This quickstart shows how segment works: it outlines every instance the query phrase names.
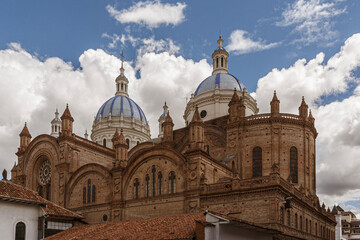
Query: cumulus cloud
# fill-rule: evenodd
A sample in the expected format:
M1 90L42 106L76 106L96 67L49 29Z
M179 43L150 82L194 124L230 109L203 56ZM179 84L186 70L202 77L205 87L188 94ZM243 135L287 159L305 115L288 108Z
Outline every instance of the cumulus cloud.
M321 41L326 43L330 43L338 35L337 31L333 29L335 22L333 18L346 12L346 7L342 8L339 8L338 3L341 1L335 2L329 2L321 0L312 0L308 1L302 0L298 0L290 5L282 12L282 20L276 23L277 26L283 27L294 26L293 33L299 34L299 38L293 41L293 43L302 43L306 45L317 42Z
M118 22L123 23L134 23L144 25L148 28L158 28L161 24L168 25L173 25L175 26L181 23L185 20L184 11L187 5L184 3L177 2L176 4L172 4L168 3L164 4L159 1L147 1L143 2L139 2L127 9L117 10L112 6L108 4L106 8L111 17L114 17Z
M350 84L359 84L359 80L352 73L360 67L360 34L355 34L346 40L339 52L334 55L324 64L324 53L319 53L315 58L308 61L301 59L288 68L274 69L258 81L258 87L255 94L261 111L268 112L273 90L277 89L277 94L281 102L280 107L282 112L298 113L301 97L304 96L316 119L316 126L319 133L317 140L317 175L318 193L332 205L334 201L347 200L340 197L347 196L349 192L359 194L356 196L360 199L360 192L356 191L360 177L356 169L360 169L360 138L356 135L360 129L360 87L355 90L352 95L342 100L329 103L321 103L321 97L343 93L348 90Z
M134 37L130 34L122 34L121 36L116 34L110 35L105 33L101 36L109 39L112 41L108 44L108 48L112 49L117 48L120 42L124 47L128 41L132 47L137 49L138 55L143 55L146 53L153 52L158 53L163 52L167 52L170 54L177 54L180 50L180 46L174 43L172 39L169 38L157 40L156 41L154 36L147 38L142 38Z
M50 133L50 122L54 116L55 108L58 107L61 115L67 103L74 118L74 132L82 137L86 129L90 132L93 120L98 108L109 98L115 94L115 79L119 73L120 60L116 57L109 54L100 49L95 50L91 49L84 52L79 58L80 65L79 69L74 68L71 63L65 62L61 59L54 57L41 60L21 48L20 44L12 43L8 49L0 50L0 101L4 104L0 104L0 149L1 153L0 168L11 169L16 159L15 153L19 144L19 139L18 135L22 129L26 120L32 137L45 133ZM161 114L165 98L174 119L176 128L183 127L184 123L182 116L185 104L185 96L190 94L201 80L211 73L211 66L204 60L196 62L164 52L160 54L148 53L139 56L135 63L124 62L125 73L129 80L129 93L131 98L141 106L149 121L153 138L158 135L158 118ZM140 79L135 79L136 71L140 71Z
M248 32L243 30L238 29L233 31L230 36L230 42L226 47L226 48L229 52L233 52L236 55L244 54L252 52L256 52L269 49L277 46L281 44L280 42L272 43L267 44L266 42L260 39L256 41L252 40L250 37Z

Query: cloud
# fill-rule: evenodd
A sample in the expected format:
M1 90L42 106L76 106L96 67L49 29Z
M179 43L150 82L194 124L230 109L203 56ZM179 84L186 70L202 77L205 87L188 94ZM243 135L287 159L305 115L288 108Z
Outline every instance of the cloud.
M132 6L128 9L124 9L120 11L116 10L113 6L109 5L108 4L106 8L110 15L110 16L114 18L121 23L134 23L144 25L148 28L156 28L163 24L167 26L168 25L173 25L175 26L181 23L186 19L183 12L187 5L184 3L177 2L176 4L170 4L168 3L164 4L159 1L146 1L144 2L139 2Z
M337 7L339 2L328 2L321 0L312 0L308 1L302 0L298 0L287 7L282 13L282 20L276 23L277 26L284 27L295 26L293 33L299 34L299 38L293 41L293 43L301 43L307 45L318 42L329 43L338 35L337 31L333 29L335 22L333 18L346 12L346 7L342 8Z
M281 44L280 42L267 44L267 43L260 39L257 41L252 40L249 36L248 32L239 29L233 31L230 36L230 42L226 47L226 49L230 52L234 52L235 56L236 55L244 54L252 52L256 52L273 48Z
M158 53L163 52L167 52L170 54L177 54L180 50L180 46L176 45L173 40L169 38L165 39L155 40L154 36L147 38L140 38L134 37L129 34L122 34L121 36L116 34L110 35L105 33L101 36L109 39L112 41L108 44L108 48L112 49L117 48L120 42L124 47L128 41L133 48L137 49L137 55L143 55L146 53L153 52Z
M349 90L349 84L359 84L359 80L352 74L360 67L360 34L355 34L346 40L339 52L334 55L324 64L324 53L320 53L308 62L304 59L297 60L292 66L280 70L274 69L258 81L258 87L255 95L261 112L268 112L273 90L277 90L281 112L287 112L297 114L302 95L304 96L316 119L316 126L319 133L317 140L317 175L318 193L332 205L334 201L341 200L342 195L349 196L348 192L356 193L360 199L360 192L355 190L359 188L358 184L360 177L356 169L360 169L360 137L357 136L360 128L360 86L355 89L352 95L342 100L329 103L320 102L323 96L335 96L340 93L344 93Z
M68 102L74 121L74 132L82 137L86 128L90 132L94 116L101 105L115 93L115 79L119 73L120 60L100 49L90 49L84 52L79 58L80 68L74 68L72 64L59 58L53 57L42 60L22 49L19 43L11 43L8 49L0 50L0 101L4 104L0 104L0 149L1 153L0 162L0 168L11 169L16 159L15 153L19 144L19 139L18 135L22 129L25 121L28 122L28 127L33 138L41 134L50 134L50 122L54 116L55 108L58 107L61 115ZM129 80L129 96L140 105L149 120L153 138L158 136L158 118L163 110L162 108L165 98L175 122L175 128L184 127L183 113L185 104L185 96L189 96L199 82L211 73L211 66L204 60L197 62L172 55L166 52L159 53L146 53L139 55L135 63L124 62L125 73ZM140 74L140 80L135 77L137 70Z

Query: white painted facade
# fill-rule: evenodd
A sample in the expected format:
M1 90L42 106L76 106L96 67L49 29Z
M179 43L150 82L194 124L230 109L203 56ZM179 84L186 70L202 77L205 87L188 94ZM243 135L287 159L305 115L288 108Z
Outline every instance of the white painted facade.
M26 225L25 231L25 240L34 240L38 239L38 222L41 215L41 211L39 205L35 205L15 203L10 202L0 201L0 223L1 221L0 228L0 239L15 239L15 235L16 227L17 223L22 222Z
M232 221L222 217L216 215L211 213L206 213L206 223L208 223L204 230L205 232L205 240L220 240L224 239L229 240L273 240L273 233L264 231L256 231L255 227L251 228L247 228L235 221Z

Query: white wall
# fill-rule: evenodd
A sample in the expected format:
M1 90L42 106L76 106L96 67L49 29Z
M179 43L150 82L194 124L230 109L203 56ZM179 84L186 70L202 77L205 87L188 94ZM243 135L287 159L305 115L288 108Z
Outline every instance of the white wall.
M25 223L26 227L25 240L34 240L38 239L38 219L40 215L40 209L38 205L27 205L23 204L0 201L0 239L15 239L15 233L16 225L19 221Z

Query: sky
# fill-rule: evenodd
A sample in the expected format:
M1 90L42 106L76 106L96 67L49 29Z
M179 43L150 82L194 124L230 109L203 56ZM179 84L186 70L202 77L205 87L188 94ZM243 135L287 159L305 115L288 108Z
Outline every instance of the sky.
M1 2L0 19L0 169L6 168L9 172L17 159L15 153L19 145L19 135L26 121L32 137L50 133L50 123L57 107L62 114L68 102L74 121L74 132L82 137L86 129L90 133L94 117L101 105L115 93L115 79L119 74L121 51L125 56L125 74L129 80L129 95L141 107L150 123L152 138L158 135L158 119L163 110L162 106L166 101L177 129L185 126L183 116L186 103L200 82L211 74L212 64L211 55L217 46L216 41L221 33L225 48L229 53L229 71L242 82L256 99L261 113L269 112L269 103L275 89L280 101L280 111L296 115L303 95L312 112L317 130L317 192L321 201L330 206L336 203L360 216L360 124L360 1L335 0L283 1L278 0L248 1L227 0L171 1L80 0L46 1L6 0Z

